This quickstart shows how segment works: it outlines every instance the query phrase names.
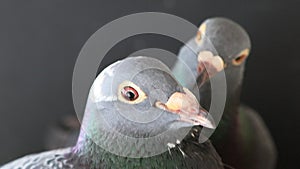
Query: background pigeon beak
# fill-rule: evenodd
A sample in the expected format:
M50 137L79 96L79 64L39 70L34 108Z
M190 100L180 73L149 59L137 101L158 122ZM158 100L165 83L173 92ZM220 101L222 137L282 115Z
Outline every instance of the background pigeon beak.
M188 89L184 88L183 87L184 93L180 92L176 92L172 94L167 102L165 103L158 101L155 104L156 107L167 111L173 113L178 114L180 118L179 121L181 121L189 123L193 125L201 125L201 126L213 129L216 127L214 121L212 117L206 110L202 108L197 100L197 99Z
M198 62L197 71L199 75L197 80L200 85L199 87L203 85L209 78L210 77L214 76L217 73L223 70L224 70L225 66L223 59L219 56L215 56L209 51L203 51L199 53L198 58Z

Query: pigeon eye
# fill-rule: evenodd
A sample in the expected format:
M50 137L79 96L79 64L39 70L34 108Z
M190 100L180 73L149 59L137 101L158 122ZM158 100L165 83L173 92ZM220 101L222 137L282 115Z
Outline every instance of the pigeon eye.
M195 40L198 45L200 44L202 40L206 30L206 24L203 24L199 27Z
M146 99L147 97L145 93L141 90L141 88L136 85L132 82L128 81L124 81L119 85L118 92L118 100L123 102L125 103L132 104L136 104L140 103Z
M202 32L200 31L198 31L196 36L195 41L199 44L202 38Z
M237 66L241 64L245 61L249 54L249 49L246 49L242 51L238 56L239 57L234 58L232 61L233 65L236 65Z
M233 64L235 65L239 65L245 60L247 56L246 55L242 55L240 56L239 56L233 60Z
M128 86L125 86L121 92L121 93L125 99L129 100L127 101L132 101L136 100L139 96L137 91L132 87Z

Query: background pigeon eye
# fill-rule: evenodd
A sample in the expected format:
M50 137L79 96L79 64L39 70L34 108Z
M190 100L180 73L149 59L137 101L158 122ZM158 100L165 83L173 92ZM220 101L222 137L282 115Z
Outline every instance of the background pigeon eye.
M202 32L200 31L198 31L195 39L197 43L201 43L200 42L202 39Z
M133 101L137 99L139 96L138 92L132 87L128 86L126 86L122 89L121 93L124 98L129 101Z
M236 65L240 65L242 62L243 64L243 62L246 58L248 56L244 55L240 55L242 56L238 56L237 58L233 59L233 64Z
M249 49L246 49L242 51L238 56L239 57L234 58L232 61L233 65L236 65L237 66L241 64L245 61L249 54Z
M202 24L199 28L195 39L196 43L199 45L201 42L206 30L206 24Z

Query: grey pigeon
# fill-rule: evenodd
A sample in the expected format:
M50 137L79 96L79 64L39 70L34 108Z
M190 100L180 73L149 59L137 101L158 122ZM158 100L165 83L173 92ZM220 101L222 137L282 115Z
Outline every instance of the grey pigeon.
M89 169L185 169L219 169L223 168L223 164L219 156L212 145L209 141L199 145L197 141L175 138L179 134L181 137L182 132L195 125L199 125L210 128L214 127L213 120L209 114L201 108L195 96L188 90L184 88L175 80L170 71L163 63L155 59L147 57L132 57L116 62L105 69L97 76L90 90L78 140L74 147L49 151L37 154L29 155L11 162L1 167L1 169ZM168 151L153 155L154 148L160 148L164 149L166 147ZM154 139L156 142L147 142L147 139ZM134 157L137 155L141 156L138 158Z
M240 96L245 62L249 54L251 45L250 39L246 31L239 25L233 21L225 18L217 18L209 18L202 23L196 36L189 41L186 46L182 47L179 53L179 59L187 65L191 70L192 74L197 80L198 85L200 88L201 103L205 109L209 109L211 101L211 94L210 81L205 82L208 78L210 74L212 78L218 78L215 75L221 70L225 71L227 87L227 98L224 113L220 123L212 137L211 140L217 151L221 155L223 162L237 169L273 169L276 163L277 153L273 140L264 122L258 113L246 106L240 104ZM184 86L190 89L194 88L192 79L182 64L178 61L173 68L173 72L178 81Z

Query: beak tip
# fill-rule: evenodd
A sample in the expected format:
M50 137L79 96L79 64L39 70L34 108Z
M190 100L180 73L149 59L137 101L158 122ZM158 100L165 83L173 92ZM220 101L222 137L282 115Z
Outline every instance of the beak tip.
M198 124L206 128L212 129L216 129L216 125L214 119L209 112L208 112L203 109L201 109L201 115L202 113L201 118L202 120L199 121L200 124Z
M212 129L216 129L216 125L214 120L212 116L209 114L207 114L207 123L205 123L206 125L204 127Z
M211 129L216 129L216 125L214 123L210 122L209 122L204 125L203 126L203 127Z

